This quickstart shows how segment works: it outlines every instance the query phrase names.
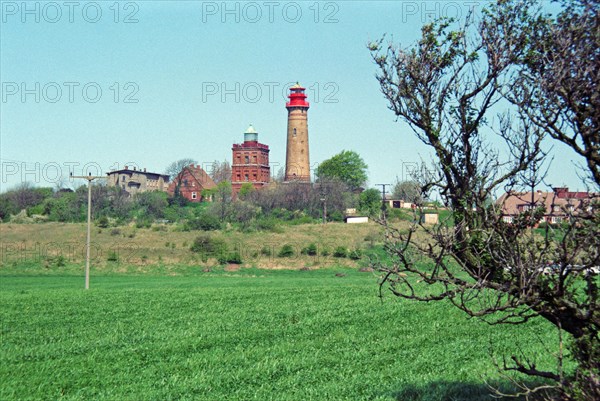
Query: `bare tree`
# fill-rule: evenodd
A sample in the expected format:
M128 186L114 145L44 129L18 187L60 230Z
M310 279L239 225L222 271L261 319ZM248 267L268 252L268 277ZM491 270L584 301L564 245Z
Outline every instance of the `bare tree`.
M541 235L533 230L546 210L534 204L510 224L503 221L502 206L487 201L502 188L510 191L524 187L539 179L539 172L546 155L540 147L546 133L561 141L561 136L530 117L544 115L538 108L548 103L541 97L524 107L522 102L545 93L540 90L521 100L514 115L506 113L493 119L492 111L495 105L507 106L506 98L518 80L521 92L512 92L512 98L518 98L527 82L519 70L532 55L532 37L549 22L537 13L534 0L499 0L486 10L478 23L469 15L464 25L453 29L453 20L443 19L423 26L421 38L414 47L404 50L393 44L383 45L383 40L370 45L373 59L379 68L378 79L390 109L413 129L419 139L431 148L437 173L420 179L422 191L437 190L451 211L453 223L430 226L415 222L407 232L387 227L386 249L395 261L391 265L374 262L383 275L380 289L389 288L395 296L422 301L447 300L468 314L494 324L519 324L535 317L542 317L570 336L571 358L577 365L575 373L567 374L563 368L563 352L559 353L556 371L541 370L527 358L513 356L503 367L554 382L531 388L523 386L527 394L553 389L552 397L568 400L600 400L600 352L598 342L600 315L597 300L597 279L591 274L600 263L600 215L593 199L583 200L569 215L567 227L558 233L548 229ZM564 113L573 121L589 121L590 110L573 106ZM581 152L594 175L594 152ZM575 142L585 144L585 134ZM563 113L564 109L558 102L555 107ZM588 132L597 139L598 130ZM533 68L526 73L538 74ZM588 41L586 46L598 47ZM565 136L574 134L567 129Z
M225 181L231 181L232 178L231 173L231 166L229 162L225 160L221 162L215 161L212 163L210 176L216 184Z
M584 159L587 172L597 188L600 182L600 59L600 13L598 0L561 0L564 9L556 19L540 25L540 29L533 32L529 54L521 61L524 67L507 94L509 99L519 106L520 110L549 136L567 145Z
M165 170L165 174L169 175L171 181L181 172L182 172L184 168L189 166L199 164L196 160L189 158L185 158L175 161L168 165Z

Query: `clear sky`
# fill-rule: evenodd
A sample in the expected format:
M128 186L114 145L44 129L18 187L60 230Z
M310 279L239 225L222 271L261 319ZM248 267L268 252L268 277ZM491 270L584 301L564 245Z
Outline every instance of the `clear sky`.
M99 174L127 164L161 173L171 161L191 157L202 164L231 159L231 143L242 142L244 131L251 122L259 133L259 141L270 145L273 174L285 163L286 123L285 88L298 80L306 88L309 102L309 131L311 163L315 165L344 149L357 151L369 166L369 186L406 178L406 171L422 158L429 159L428 150L404 123L397 122L380 92L366 43L386 33L406 47L418 38L421 25L430 18L443 15L464 16L469 9L480 10L485 1L391 1L291 2L285 1L229 2L194 1L72 2L1 1L0 74L2 85L0 118L1 191L24 181L51 186L60 174L67 176L71 167L76 174ZM583 189L573 164L574 154L558 144L553 150L555 158L548 177L549 183Z

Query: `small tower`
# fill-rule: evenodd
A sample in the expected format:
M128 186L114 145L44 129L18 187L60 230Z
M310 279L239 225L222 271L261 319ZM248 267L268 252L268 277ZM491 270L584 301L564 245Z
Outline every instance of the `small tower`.
M258 189L267 184L270 180L269 151L269 146L258 142L258 133L251 124L244 134L244 142L241 144L233 144L232 151L232 189L236 194L244 183L248 182L252 183L255 188Z
M288 118L287 141L286 156L285 181L291 181L310 182L309 146L308 139L307 111L309 108L309 104L306 100L305 89L297 83L290 88L289 102L285 103L288 111Z

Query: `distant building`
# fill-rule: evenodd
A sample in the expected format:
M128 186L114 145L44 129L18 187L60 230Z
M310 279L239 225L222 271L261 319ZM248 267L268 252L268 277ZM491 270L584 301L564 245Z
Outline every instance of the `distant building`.
M259 189L266 185L270 182L269 150L269 146L258 142L258 133L251 124L244 134L244 142L240 144L233 144L232 149L232 190L237 194L244 183L251 183L255 189Z
M533 208L544 207L545 213L540 222L544 222L556 224L568 219L570 215L576 214L582 210L589 210L592 206L592 200L600 200L600 195L588 192L571 192L565 187L557 187L551 192L544 192L540 190L533 192L512 192L506 193L498 199L498 203L502 208L503 221L510 223L513 221L514 217Z
M112 171L108 173L107 186L118 186L127 192L131 195L148 191L166 191L170 176L157 173L147 172L145 168L142 170L137 170L137 168L130 169L126 165L124 169Z
M199 165L195 166L193 164L183 168L181 172L173 179L168 188L168 193L173 197L177 191L178 193L189 201L194 202L199 202L207 200L202 195L203 190L216 188L216 184L212 179Z

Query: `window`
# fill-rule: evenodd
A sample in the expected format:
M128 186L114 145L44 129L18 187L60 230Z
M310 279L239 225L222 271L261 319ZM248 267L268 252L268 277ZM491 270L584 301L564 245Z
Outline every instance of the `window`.
M121 181L124 182L125 182L126 178L124 174L121 178Z
M197 199L197 194L196 192L192 192L191 196L193 200Z
M247 154L245 157L245 164L249 164L249 157Z
M183 186L186 187L188 186L188 182L187 179L184 179L183 182Z
M296 133L296 128L294 128L293 131L293 137L296 137L297 131Z
M248 174L245 174L245 181L249 181L249 177Z

